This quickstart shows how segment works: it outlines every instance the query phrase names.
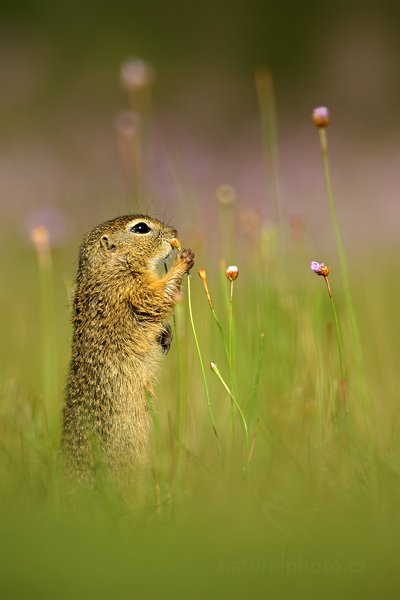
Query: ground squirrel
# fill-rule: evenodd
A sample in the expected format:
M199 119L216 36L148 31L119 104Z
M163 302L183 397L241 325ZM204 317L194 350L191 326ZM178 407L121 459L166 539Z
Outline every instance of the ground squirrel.
M68 469L84 477L93 472L99 458L115 473L126 473L145 458L150 421L146 395L152 393L157 364L162 354L168 351L171 338L171 330L168 322L178 298L183 275L193 267L194 255L190 249L180 250L175 229L145 215L130 215L116 218L98 226L84 237L80 252L73 307L73 329L72 352L63 417L63 448ZM173 250L173 246L179 250L172 268L163 276L157 275L157 269Z

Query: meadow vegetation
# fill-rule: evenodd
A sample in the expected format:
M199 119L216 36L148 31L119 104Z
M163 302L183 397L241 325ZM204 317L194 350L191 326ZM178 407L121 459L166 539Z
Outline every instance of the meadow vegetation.
M322 219L333 218L331 235L338 245L330 254L309 255L312 244L300 221L288 223L280 187L275 106L271 82L264 72L257 80L267 173L266 185L276 221L265 224L250 205L244 215L237 211L234 188L224 184L216 192L219 220L211 225L206 210L196 207L202 239L179 237L183 247L192 246L197 261L176 310L171 351L162 363L155 401L149 399L154 424L149 462L133 488L120 490L101 478L93 490L70 490L63 477L59 453L60 419L70 340L69 309L77 247L52 248L45 230L35 229L30 245L10 232L3 235L3 267L0 432L0 591L3 598L323 598L393 598L396 590L396 546L399 533L399 384L397 358L399 324L395 294L398 290L394 254L383 249L348 250L340 235L340 202L333 195L328 163L321 164L321 177L325 176L327 195L314 204ZM120 150L128 176L132 212L145 209L146 182L141 168L146 142L132 121L124 122ZM147 80L145 95L130 87L132 107L146 121L151 104ZM312 259L329 265L330 296L324 275L317 277L309 267ZM225 269L233 263L239 270L238 278L228 278Z

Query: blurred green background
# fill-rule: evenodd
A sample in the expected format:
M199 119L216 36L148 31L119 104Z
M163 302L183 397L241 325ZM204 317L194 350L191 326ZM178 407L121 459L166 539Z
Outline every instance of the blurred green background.
M400 321L398 310L399 190L400 6L397 2L253 1L34 2L1 1L0 6L0 177L2 280L0 308L1 347L0 460L0 597L8 598L383 598L398 597L399 449L398 376ZM53 385L56 408L59 412L70 349L69 305L79 244L85 232L103 220L133 210L131 180L124 167L119 134L131 101L120 80L120 66L130 58L144 59L154 70L155 80L145 120L142 209L177 226L182 243L195 249L198 267L206 266L216 306L226 328L226 288L220 282L219 259L238 263L241 273L235 288L237 385L245 411L250 407L261 330L267 336L259 391L259 430L254 426L255 448L247 480L243 481L236 448L222 470L207 417L204 395L185 302L177 313L181 360L175 343L160 372L159 433L152 456L152 466L133 498L123 499L107 488L70 500L59 478L54 440L50 443L43 412L46 385ZM323 104L330 107L329 150L339 223L348 253L351 282L364 356L364 373L356 372L348 312L340 276L339 262L325 197L318 134L310 118L313 107ZM266 173L255 74L260 67L271 71L275 89L283 212L290 242L283 254L270 171ZM328 302L322 281L309 272L309 260L323 260L332 266L332 282L342 327L354 426L350 446L340 424L330 422L328 408L338 389L337 360ZM193 275L194 310L205 360L224 359L199 279ZM38 224L48 227L53 263L51 282L41 279L30 234ZM183 361L185 375L179 391L188 401L187 454L182 460L176 440L178 362ZM233 218L216 203L216 189L223 183L234 187L236 202ZM223 436L225 394L213 379L209 384ZM362 421L357 390L360 381L368 392L367 425Z

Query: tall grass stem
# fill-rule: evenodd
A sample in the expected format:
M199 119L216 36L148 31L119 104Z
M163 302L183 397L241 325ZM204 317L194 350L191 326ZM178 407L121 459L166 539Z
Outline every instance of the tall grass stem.
M278 123L275 93L272 77L270 72L264 68L255 73L255 82L258 99L261 123L262 134L262 138L267 175L271 177L274 206L280 230L283 234L285 231L285 221L283 212L282 189L280 175L278 132Z
M38 261L40 285L40 302L42 337L42 385L46 426L51 438L58 439L60 431L58 415L58 379L56 321L53 276L53 264L49 241L49 232L43 227L37 227L32 232L32 240L36 249Z
M264 354L265 344L265 336L263 332L260 337L259 349L253 388L251 402L250 414L249 419L250 423L254 417L254 413L256 412L258 392L260 380L262 363Z

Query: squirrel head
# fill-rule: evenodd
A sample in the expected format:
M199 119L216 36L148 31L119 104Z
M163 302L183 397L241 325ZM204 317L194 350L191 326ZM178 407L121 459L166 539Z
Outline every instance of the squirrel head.
M158 265L170 255L173 248L171 242L177 236L177 232L174 228L167 225L154 218L144 215L130 215L115 218L100 225L87 234L81 247L79 266L80 270L93 270L105 271L109 273L138 272L149 270L155 271Z

